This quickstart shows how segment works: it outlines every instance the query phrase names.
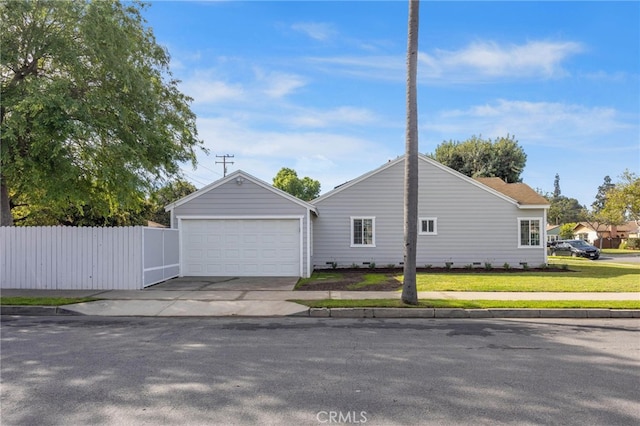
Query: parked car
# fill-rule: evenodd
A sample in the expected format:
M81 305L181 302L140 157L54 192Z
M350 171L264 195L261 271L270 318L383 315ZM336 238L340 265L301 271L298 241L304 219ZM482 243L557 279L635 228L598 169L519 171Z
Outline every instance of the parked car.
M553 241L549 248L551 256L562 256L583 257L595 260L599 258L600 254L599 249L582 240L561 240L557 241Z

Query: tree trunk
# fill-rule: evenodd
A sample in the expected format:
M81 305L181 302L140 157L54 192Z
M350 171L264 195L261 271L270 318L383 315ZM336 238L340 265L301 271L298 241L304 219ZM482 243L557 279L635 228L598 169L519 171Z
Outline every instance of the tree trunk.
M419 11L419 0L409 0L408 42L407 55L407 115L406 138L405 173L404 210L404 274L403 287L401 299L405 303L414 305L418 303L416 281L416 260L417 252L418 214L418 130L417 107L417 70Z
M4 178L0 174L0 226L12 226L14 225L12 216L11 212L10 197L9 199L8 189L5 184Z

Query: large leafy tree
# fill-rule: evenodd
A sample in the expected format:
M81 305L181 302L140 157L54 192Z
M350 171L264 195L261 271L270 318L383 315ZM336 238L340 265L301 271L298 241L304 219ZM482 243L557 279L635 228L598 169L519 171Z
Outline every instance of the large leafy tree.
M181 93L170 73L168 52L158 44L141 15L142 4L116 1L72 1L22 0L0 2L0 28L2 52L0 64L1 89L0 156L0 201L1 225L13 225L12 210L19 205L29 213L45 207L59 215L71 207L81 211L89 209L97 216L108 218L120 211L138 211L144 205L146 193L155 185L179 172L179 162L191 161L195 166L195 150L202 144L197 138L194 113L189 108L190 99Z
M429 157L470 177L498 177L509 183L520 182L522 173L525 166L527 157L523 149L512 134L505 137L500 137L494 140L473 136L465 141L446 141L436 147L435 151Z
M640 226L640 177L629 170L626 170L620 177L620 181L607 191L604 204L602 210L604 214L613 215L620 214L626 220L633 220Z
M418 188L418 122L417 99L417 68L418 46L419 16L419 0L409 0L407 59L406 114L406 141L405 145L406 153L405 161L404 216L404 256L403 285L401 299L404 303L416 305L418 303L416 274L417 254Z
M278 188L305 201L309 201L319 196L321 187L319 181L306 177L300 179L294 169L282 167L273 179L273 183L274 187Z
M592 204L590 210L586 212L586 217L584 220L591 228L595 230L600 241L600 248L602 248L602 238L603 232L610 228L611 225L619 225L625 222L625 208L621 205L611 202L612 195L616 193L616 185L612 183L610 176L605 176L603 184L598 187L598 191Z

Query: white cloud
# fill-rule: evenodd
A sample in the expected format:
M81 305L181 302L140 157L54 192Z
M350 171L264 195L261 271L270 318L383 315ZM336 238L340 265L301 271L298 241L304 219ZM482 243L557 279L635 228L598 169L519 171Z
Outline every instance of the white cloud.
M319 41L323 41L327 40L338 34L334 27L330 24L326 23L314 22L301 22L291 25L291 28L296 31L303 33L309 37Z
M533 41L520 45L500 45L494 42L486 42L475 42L460 50L437 50L432 54L422 53L419 58L426 69L426 76L450 78L452 73L459 78L465 76L474 79L474 74L492 78L503 77L541 77L546 78L561 77L567 74L561 66L562 62L570 56L584 50L579 43L568 42Z
M375 55L377 56L325 57L314 57L308 58L309 62L317 66L325 72L332 74L339 73L366 79L392 80L397 81L405 78L405 58L401 56L383 55Z
M194 99L194 104L212 104L241 99L247 94L242 84L236 83L229 83L218 78L214 71L208 70L198 71L190 78L183 81L180 85L180 89L186 94L190 96Z
M435 120L427 118L426 131L447 135L446 140L452 137L465 139L474 134L492 138L512 134L519 140L530 144L553 147L564 146L580 146L582 150L603 147L601 137L628 133L634 126L625 120L618 111L609 107L593 107L564 103L517 101L500 99L493 103L473 106L464 110L451 110L441 112ZM616 145L624 149L629 146L623 139L606 144L606 149L613 149Z
M292 93L296 90L306 85L305 79L299 75L274 71L266 72L260 69L256 68L255 72L256 76L257 89L271 98L282 98Z
M423 51L419 52L418 78L423 83L471 83L477 81L488 81L507 78L513 79L532 78L559 78L567 75L568 71L563 67L563 63L571 56L584 51L583 45L575 42L532 41L519 45L513 44L503 45L490 41L477 41L457 50L449 50L437 49L433 52ZM309 61L321 66L327 65L325 72L336 72L371 79L399 80L405 78L405 56L392 56L312 57Z
M344 106L325 111L320 111L314 110L312 111L306 110L297 114L292 114L288 121L295 126L300 127L311 127L316 128L329 127L343 124L354 125L361 125L373 122L376 119L374 114L368 109Z

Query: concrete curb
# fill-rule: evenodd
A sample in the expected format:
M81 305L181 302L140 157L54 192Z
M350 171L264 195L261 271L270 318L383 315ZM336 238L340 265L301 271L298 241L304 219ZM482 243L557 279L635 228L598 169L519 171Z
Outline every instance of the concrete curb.
M83 315L83 314L73 311L57 306L20 306L6 305L4 306L0 306L0 315L10 315L33 316L52 316L61 315L72 316Z
M438 308L309 308L308 310L286 316L322 318L446 318L484 319L491 318L625 318L640 318L640 310L632 309L511 309L507 308L485 309ZM41 316L81 316L85 314L57 306L0 306L0 315ZM245 317L244 315L232 314L208 316L212 317ZM187 315L169 315L178 317Z
M510 309L506 308L484 309L438 308L309 308L308 317L357 318L640 318L640 310L631 309Z

